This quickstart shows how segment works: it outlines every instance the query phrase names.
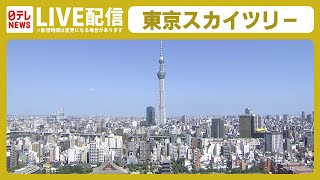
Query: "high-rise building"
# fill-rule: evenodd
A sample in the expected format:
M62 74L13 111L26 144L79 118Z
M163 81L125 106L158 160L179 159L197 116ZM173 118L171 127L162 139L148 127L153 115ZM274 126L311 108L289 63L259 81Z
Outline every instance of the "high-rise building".
M252 133L254 129L253 122L253 120L254 116L249 114L242 114L244 115L240 115L239 120L240 125L239 126L240 138L251 138Z
M139 144L139 161L141 162L150 161L151 159L151 152L150 145L148 141L140 141Z
M265 134L265 138L264 136L265 142L265 152L276 153L283 153L284 146L283 141L283 133L279 132L278 132L272 131L274 132L266 133Z
M202 138L202 130L200 126L197 126L195 129L195 134L196 138Z
M306 119L306 115L305 111L302 111L302 116L301 117L302 119Z
M312 123L313 122L313 118L312 114L308 114L307 117L307 121L308 123Z
M18 165L19 159L19 150L16 150L14 145L12 145L11 148L9 162L10 160L9 168L12 168Z
M187 123L188 119L189 118L185 115L183 115L181 119L182 123Z
M314 149L314 136L313 135L311 136L306 136L304 141L305 143L305 147L311 147L311 149Z
M170 157L171 160L175 160L178 159L178 147L172 143L171 143L169 144L168 145L168 153Z
M292 130L288 129L283 131L283 136L285 140L286 138L291 139L292 137L291 131Z
M283 122L287 123L289 119L288 115L289 116L288 114L284 114L283 117Z
M36 152L38 157L40 157L38 158L42 157L43 153L43 144L39 142L34 142L31 146L33 152Z
M179 155L178 153L179 158L187 158L187 146L183 145L180 145L179 148Z
M164 59L163 54L162 39L160 42L160 57L159 62L160 66L159 71L157 74L159 81L159 95L158 112L157 125L164 124L166 123L166 118L165 101L165 94L164 83L164 79L166 75L165 71L164 70Z
M225 158L229 159L232 153L231 150L231 146L229 145L223 145L225 146L221 146L221 156L222 154Z
M59 109L58 112L58 121L62 121L64 118L64 109Z
M314 122L314 111L312 111L312 122Z
M59 161L60 155L59 146L55 144L56 145L51 145L50 148L50 153L49 151L50 157L50 162Z
M248 107L245 111L245 114L239 116L239 126L240 138L263 138L264 136L263 122L263 118L264 117L253 114L247 114L249 112ZM252 113L252 111L250 111L250 113Z
M263 128L263 120L262 116L258 116L258 115L254 117L254 131L258 131L256 130L261 129Z
M57 117L58 116L54 113L55 114L52 114L49 116L49 120L54 121L56 121Z
M263 118L264 117L253 114L253 111L248 108L246 108L244 114L239 116L239 126L240 138L258 138L262 137L263 138L264 136L262 132L265 130L263 129L264 125ZM267 119L269 118L271 117L267 117Z
M212 119L211 132L212 139L213 138L224 138L225 136L224 125L224 121L220 119Z
M292 151L291 150L291 139L289 138L285 138L284 146L284 150L288 152Z
M89 153L88 151L89 158L88 156L89 163L98 163L99 161L99 147L98 143L94 142L91 142L89 145Z
M154 125L156 124L155 119L155 108L151 106L150 106L146 108L146 120L149 126L150 125Z
M192 144L192 136L189 134L184 135L186 136L186 144L187 146L191 146Z

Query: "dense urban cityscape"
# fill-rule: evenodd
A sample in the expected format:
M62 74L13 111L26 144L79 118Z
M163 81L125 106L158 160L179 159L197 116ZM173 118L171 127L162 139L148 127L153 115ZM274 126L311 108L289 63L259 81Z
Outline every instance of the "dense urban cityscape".
M214 115L193 115L189 114L177 117L166 115L164 79L166 75L164 68L164 60L161 40L160 49L159 70L157 74L159 82L158 107L151 106L145 107L146 115L141 117L115 116L80 116L68 115L68 110L62 108L49 115L7 115L7 168L10 173L21 174L118 174L180 174L184 173L193 174L197 173L206 174L222 173L229 174L251 173L276 174L301 174L313 172L314 164L314 112L307 112L301 111L301 114L275 114L270 111L270 115L263 114L244 107L241 114L220 116Z
M34 168L38 171L44 170L48 173L58 173L62 167L77 165L86 168L91 168L104 163L112 163L120 169L118 173L169 173L224 172L235 170L248 171L254 167L259 173L301 173L312 172L314 159L313 120L313 113L307 115L304 111L301 116L279 115L259 116L247 109L243 115L237 116L211 117L194 117L168 118L166 124L155 126L155 107L147 107L147 118L143 117L77 117L65 116L63 108L56 114L48 116L8 116L7 164L8 169L12 171L23 166ZM170 164L162 166L166 162Z

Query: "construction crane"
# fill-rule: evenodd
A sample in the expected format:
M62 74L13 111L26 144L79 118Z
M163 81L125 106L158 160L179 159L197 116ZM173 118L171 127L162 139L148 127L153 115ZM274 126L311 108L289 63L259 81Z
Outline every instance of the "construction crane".
M44 163L44 167L46 174L50 174L51 165L50 164L50 157L45 158L47 159L45 165Z

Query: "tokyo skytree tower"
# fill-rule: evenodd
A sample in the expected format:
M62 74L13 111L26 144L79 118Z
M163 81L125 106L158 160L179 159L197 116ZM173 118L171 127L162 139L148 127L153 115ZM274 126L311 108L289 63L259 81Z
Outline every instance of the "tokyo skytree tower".
M165 96L164 83L164 79L166 74L164 70L164 61L163 54L162 39L160 42L160 57L159 62L160 66L159 71L157 74L159 81L159 93L158 110L157 121L157 125L164 124L166 123L166 118L165 101Z

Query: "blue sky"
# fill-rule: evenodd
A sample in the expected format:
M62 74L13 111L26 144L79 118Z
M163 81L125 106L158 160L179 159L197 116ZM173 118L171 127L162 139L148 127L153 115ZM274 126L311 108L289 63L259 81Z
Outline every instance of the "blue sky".
M9 41L7 48L7 113L12 114L49 114L55 112L58 108L63 107L67 115L145 115L145 108L150 105L157 107L158 93L158 80L156 74L159 68L159 41L154 40L150 41L109 40L93 41L66 41ZM221 115L242 113L247 106L252 109L258 114L281 114L285 113L298 114L303 110L309 113L313 110L314 96L314 74L313 45L311 41L299 40L276 41L272 40L236 40L225 40L221 41L213 40L167 40L163 42L164 48L165 70L167 74L165 81L167 115L205 115L210 114Z

